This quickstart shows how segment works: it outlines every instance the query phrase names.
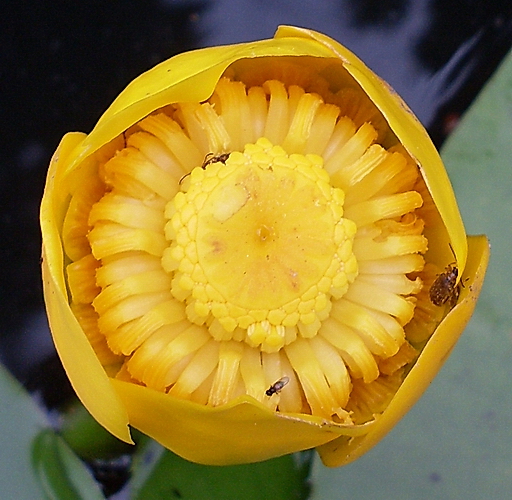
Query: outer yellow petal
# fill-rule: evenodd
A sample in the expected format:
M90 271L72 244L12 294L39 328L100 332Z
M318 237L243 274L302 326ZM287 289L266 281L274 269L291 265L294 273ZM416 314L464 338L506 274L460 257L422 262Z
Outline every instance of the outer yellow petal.
M96 356L90 344L70 308L65 284L63 254L60 232L67 207L69 191L60 174L60 166L65 163L72 149L83 140L85 134L73 133L65 135L51 161L41 208L41 224L43 243L43 260L42 265L44 293L50 327L55 345L70 380L78 396L97 421L109 430L114 435L126 442L132 442L129 431L127 413Z
M466 263L467 253L466 234L450 181L440 157L425 129L403 101L389 85L368 69L364 63L339 43L323 34L301 28L282 26L277 30L276 37L280 39L287 37L304 37L318 41L330 49L333 56L339 57L343 62L343 66L370 97L373 102L380 110L402 145L417 162L421 169L428 188L445 225L455 254L458 268L463 271Z
M443 320L427 343L420 356L387 408L379 418L368 434L353 439L343 436L318 448L319 455L326 466L340 466L351 462L358 458L378 443L412 407L421 396L445 362L472 315L482 286L489 259L489 242L485 236L469 236L468 241L468 258L464 278L466 287L462 289L460 301Z
M357 426L337 426L320 418L306 415L275 413L249 397L238 398L229 404L214 408L174 398L163 393L133 384L116 380L111 380L128 411L131 425L153 438L179 455L191 461L211 465L224 465L255 462L314 447L335 439L341 434L345 433L351 436L358 436L367 432L373 423Z
M333 53L326 47L312 40L295 38L282 40L271 39L242 44L206 48L180 54L165 61L133 80L117 98L102 116L93 130L70 158L67 169L72 169L87 157L153 111L171 103L206 100L213 92L216 84L227 67L234 62L241 59L268 56L295 56L334 57Z

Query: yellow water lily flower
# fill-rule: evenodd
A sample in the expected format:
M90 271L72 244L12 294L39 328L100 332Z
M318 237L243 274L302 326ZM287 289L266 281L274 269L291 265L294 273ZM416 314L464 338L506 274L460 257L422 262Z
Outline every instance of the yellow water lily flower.
M129 426L135 427L186 459L205 464L250 463L316 446L326 466L347 464L373 446L413 405L439 370L473 312L485 273L489 249L485 236L467 238L447 174L427 134L400 98L347 49L319 32L281 26L273 39L193 51L171 58L134 80L111 105L90 134L66 134L51 161L41 208L44 290L49 320L57 350L79 398L98 422L120 439L131 443Z

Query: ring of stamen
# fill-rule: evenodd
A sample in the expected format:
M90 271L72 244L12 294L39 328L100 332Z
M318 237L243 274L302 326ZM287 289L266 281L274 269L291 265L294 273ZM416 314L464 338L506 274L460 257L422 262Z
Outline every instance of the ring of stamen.
M425 332L426 316L431 326L438 321L424 288L423 255L427 249L421 205L429 196L426 188L418 188L419 171L414 161L398 145L386 150L378 138L386 132L366 109L357 119L347 111L353 108L353 94L310 93L296 84L295 66L284 81L273 80L250 87L222 77L209 101L178 103L149 115L109 146L87 186L74 192L63 226L64 249L72 262L66 270L74 312L102 364L112 376L200 404L218 406L246 394L277 412L306 413L345 423L371 420L401 381L405 366L413 362L417 352L408 342L423 342L430 334ZM287 376L286 387L269 397L265 391Z

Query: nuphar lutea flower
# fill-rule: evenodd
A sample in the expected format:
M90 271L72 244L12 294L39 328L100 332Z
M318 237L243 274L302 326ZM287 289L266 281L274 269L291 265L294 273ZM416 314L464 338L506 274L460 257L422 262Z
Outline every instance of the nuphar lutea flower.
M338 465L351 461L375 444L417 400L443 362L471 315L486 267L488 246L484 236L467 239L448 178L438 155L422 127L399 98L344 47L319 33L283 26L272 40L200 50L176 56L136 79L109 108L90 135L66 134L52 161L42 206L44 288L50 323L59 354L79 397L97 420L120 439L130 442L128 423L184 457L207 465L252 462L316 446L325 464Z

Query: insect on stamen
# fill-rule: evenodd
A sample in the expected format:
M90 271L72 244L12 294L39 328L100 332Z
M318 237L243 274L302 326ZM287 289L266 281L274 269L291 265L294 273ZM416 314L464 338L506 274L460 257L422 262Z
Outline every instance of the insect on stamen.
M277 381L266 390L266 395L270 397L271 396L279 392L287 385L289 381L289 377L285 376L283 377Z
M201 167L202 168L204 169L209 165L213 163L219 162L225 164L230 155L230 153L223 153L219 154L209 153L205 156L205 158Z
M224 153L216 154L210 151L205 157L201 166L203 170L210 164L219 162L225 164L231 153ZM181 177L179 181L180 186L185 178L190 175L191 172L190 172Z

